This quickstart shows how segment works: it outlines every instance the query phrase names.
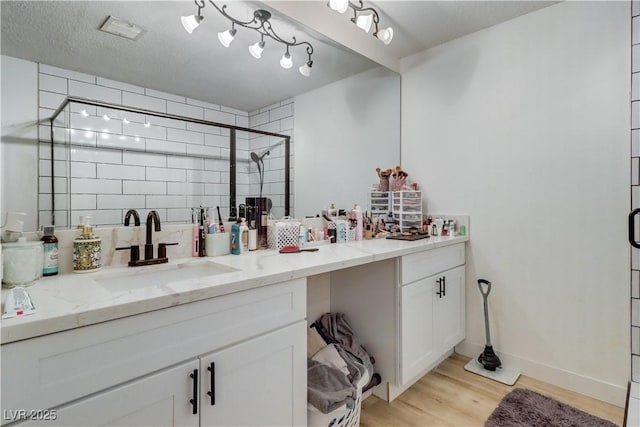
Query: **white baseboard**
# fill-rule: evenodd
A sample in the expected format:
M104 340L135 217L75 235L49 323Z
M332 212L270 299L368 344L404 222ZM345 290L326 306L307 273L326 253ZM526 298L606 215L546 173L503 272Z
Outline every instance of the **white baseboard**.
M624 408L626 397L626 387L619 386L572 372L539 363L506 353L495 349L504 365L510 369L517 370L524 375L609 403ZM468 357L476 357L484 350L484 346L463 341L455 347L455 352Z

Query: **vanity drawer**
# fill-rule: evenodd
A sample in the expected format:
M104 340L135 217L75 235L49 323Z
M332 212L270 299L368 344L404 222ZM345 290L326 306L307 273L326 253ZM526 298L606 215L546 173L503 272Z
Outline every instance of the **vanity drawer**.
M181 362L271 331L304 319L306 314L306 279L302 278L129 317L17 342L2 345L2 410L35 409L49 409Z
M400 279L401 285L406 285L415 281L464 264L465 262L465 247L463 243L453 245L402 256L401 260Z

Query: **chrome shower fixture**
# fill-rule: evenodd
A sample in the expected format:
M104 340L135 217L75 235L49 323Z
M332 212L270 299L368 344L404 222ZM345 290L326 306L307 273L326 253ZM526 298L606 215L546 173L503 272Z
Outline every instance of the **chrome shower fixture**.
M375 31L371 34L386 45L390 44L393 38L393 28L390 27L379 29L379 16L377 11L372 7L364 7L362 0L358 0L357 4L348 0L330 0L327 6L339 13L345 13L349 8L353 9L353 16L350 20L359 28L369 34L372 24L375 26Z
M218 38L220 42L224 47L228 48L235 37L237 30L235 25L256 31L260 36L260 40L248 47L250 53L255 59L260 59L266 44L265 40L265 36L285 46L285 52L281 58L280 65L287 70L293 66L293 60L290 52L290 48L306 45L307 60L298 69L301 74L306 77L310 76L313 63L312 59L313 47L309 42L304 41L298 42L295 37L291 37L291 41L286 40L276 34L270 22L271 14L268 10L258 9L253 12L253 19L249 21L241 21L229 15L226 11L227 5L223 5L219 7L211 0L206 0L225 17L231 21L231 29L218 33ZM182 24L186 31L191 34L201 23L204 19L201 13L203 8L206 6L205 0L194 0L197 7L197 15L181 16Z

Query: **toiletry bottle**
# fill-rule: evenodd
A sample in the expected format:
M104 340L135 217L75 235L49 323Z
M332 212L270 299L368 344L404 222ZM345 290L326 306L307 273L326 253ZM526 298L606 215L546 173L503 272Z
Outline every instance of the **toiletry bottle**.
M359 205L357 203L354 208L356 220L356 230L355 239L356 241L363 240L363 214L361 209Z
M204 207L200 206L199 216L198 239L198 257L202 257L206 256L205 243L206 232L205 223L205 212Z
M241 252L240 219L238 219L237 222L232 225L231 230L231 254L239 255Z
M197 213L196 208L191 208L192 218L192 239L191 237L192 244L192 257L198 257L200 250L199 246L200 236L200 229L197 220Z
M90 224L91 217L83 217L83 224L79 228L81 227L81 236L73 240L73 271L76 273L90 272L100 270L102 266L101 255L101 239L93 235L93 228Z
M40 240L45 243L43 244L44 250L43 275L46 276L50 276L58 274L58 240L54 234L54 226L46 226L42 229L44 230L44 235Z
M449 221L449 236L455 236L455 222L453 219Z
M243 219L240 226L240 243L241 241L240 249L240 253L244 253L248 252L249 248L249 229L247 225L245 220Z

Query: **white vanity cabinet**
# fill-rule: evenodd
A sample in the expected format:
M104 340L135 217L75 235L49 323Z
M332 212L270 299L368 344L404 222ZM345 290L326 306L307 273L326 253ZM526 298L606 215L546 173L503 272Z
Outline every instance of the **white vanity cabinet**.
M82 426L99 425L199 426L222 425L305 425L306 419L306 279L289 281L44 336L2 345L2 425L19 420L23 409L28 417L31 410L55 410L56 420L32 420L20 425ZM207 368L214 362L215 405L211 406L211 374Z
M306 322L300 322L294 325L220 351L201 357L201 398L200 417L202 426L281 426L306 425Z
M382 384L373 391L378 396L390 402L451 353L455 345L465 338L465 243L457 243L401 256L395 260L386 260L332 272L330 282L330 311L344 312L361 342L376 359L375 370L382 375Z
M193 407L190 401L193 396L195 382L191 376L198 370L198 360L192 360L113 388L61 407L37 412L27 411L24 415L18 412L4 414L5 418L28 419L31 420L15 425L20 427L51 426L61 427L68 426L130 426L171 427L175 426L198 427L200 421L198 413L194 414Z
M465 276L464 265L429 277L418 280L401 288L401 379L400 384L405 384L421 373L464 339L465 334L464 315L464 290Z

